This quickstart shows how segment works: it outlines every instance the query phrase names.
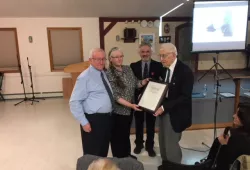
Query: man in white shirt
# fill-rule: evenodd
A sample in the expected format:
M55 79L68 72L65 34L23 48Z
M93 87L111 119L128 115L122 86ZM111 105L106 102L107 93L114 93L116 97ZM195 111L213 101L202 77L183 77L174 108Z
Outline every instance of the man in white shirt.
M163 101L161 107L156 111L154 115L159 117L159 142L161 155L163 162L164 167L164 161L169 161L179 163L181 163L182 155L181 149L179 145L179 142L181 138L182 131L191 126L192 118L192 94L194 79L193 74L190 68L181 61L177 59L177 50L175 46L171 43L161 44L160 53L161 62L165 68L162 74L162 78L164 82L169 83L168 90L166 97ZM161 169L162 165L158 168Z

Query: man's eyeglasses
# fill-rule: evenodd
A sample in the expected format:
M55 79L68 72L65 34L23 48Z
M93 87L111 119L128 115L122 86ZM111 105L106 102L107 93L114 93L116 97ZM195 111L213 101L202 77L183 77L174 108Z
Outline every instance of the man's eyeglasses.
M111 58L116 59L120 59L124 57L123 55L121 56L117 56L115 57L111 56Z
M100 61L104 62L108 59L104 58L102 59L100 58L90 58L93 60L98 62L102 62Z
M169 53L167 54L159 54L158 56L161 58L165 59L171 54L173 53Z

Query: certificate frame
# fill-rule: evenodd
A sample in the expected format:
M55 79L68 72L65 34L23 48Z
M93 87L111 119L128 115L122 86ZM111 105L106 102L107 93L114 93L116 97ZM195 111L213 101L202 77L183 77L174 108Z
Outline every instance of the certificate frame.
M153 113L157 112L156 111L160 106L162 102L165 97L168 90L168 85L170 84L158 81L150 80L147 85L139 99L138 106L145 111Z

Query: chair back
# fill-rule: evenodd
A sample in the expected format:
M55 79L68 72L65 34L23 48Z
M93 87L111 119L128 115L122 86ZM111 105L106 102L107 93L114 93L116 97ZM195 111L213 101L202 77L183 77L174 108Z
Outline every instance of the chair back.
M109 159L115 163L116 163L118 167L122 170L144 170L143 164L140 162L134 159L129 157L127 158L113 158L115 157L109 158L108 156L108 160ZM103 157L101 157L92 155L85 155L79 158L78 158L77 162L77 166L76 170L87 170L89 165L95 160L96 160Z
M233 165L232 165L230 170L250 170L250 155L243 155L239 156L234 162Z
M163 161L163 170L210 170L212 165L212 161L211 160L207 160L199 164L195 165L188 165L176 163L169 161Z

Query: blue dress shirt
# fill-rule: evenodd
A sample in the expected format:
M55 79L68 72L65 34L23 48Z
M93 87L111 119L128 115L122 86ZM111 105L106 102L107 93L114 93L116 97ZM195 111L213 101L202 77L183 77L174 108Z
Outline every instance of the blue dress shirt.
M71 111L74 116L81 124L83 126L90 122L87 120L84 113L92 114L97 113L107 113L112 111L112 105L109 97L102 80L101 77L101 72L90 65L88 69L87 69L79 75L77 79L69 102ZM104 73L104 77L108 84L110 87L110 85L105 73L103 72Z

